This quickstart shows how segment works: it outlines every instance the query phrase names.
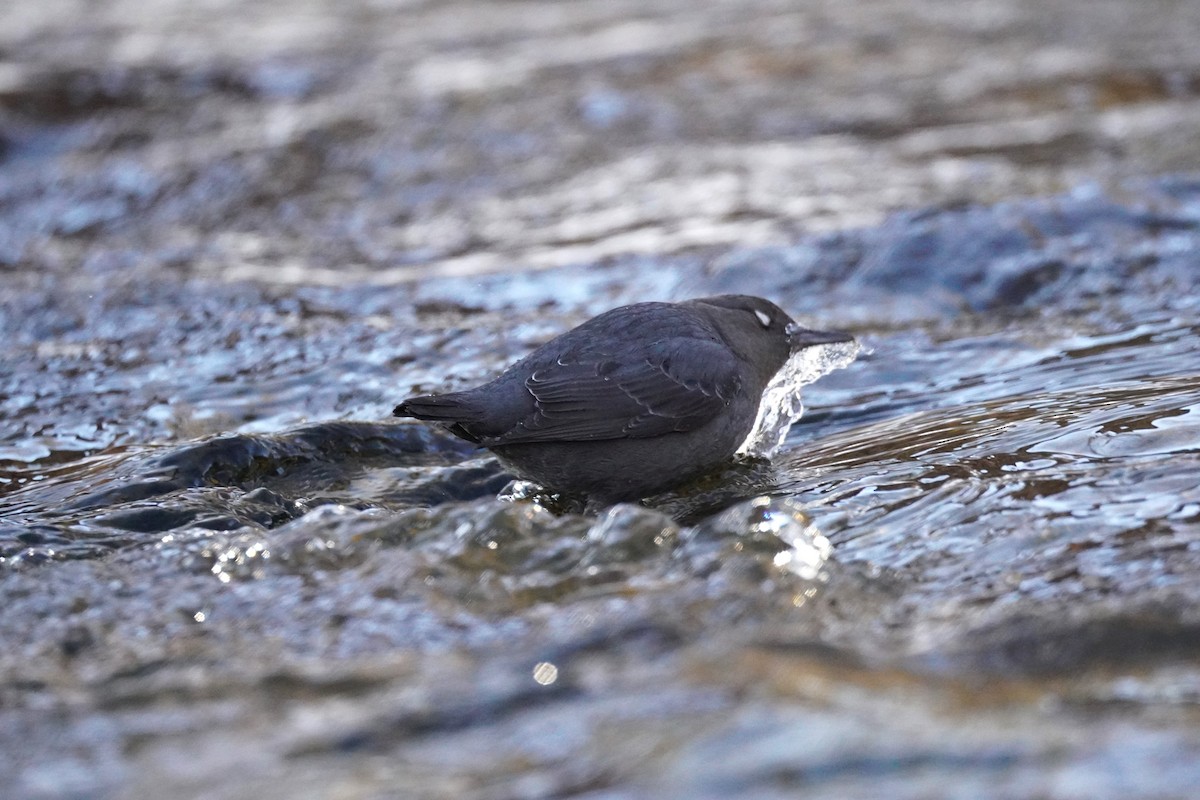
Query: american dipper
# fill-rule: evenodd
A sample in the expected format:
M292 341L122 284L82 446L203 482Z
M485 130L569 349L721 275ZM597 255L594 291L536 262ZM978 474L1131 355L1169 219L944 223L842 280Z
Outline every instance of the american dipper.
M754 296L724 295L676 303L646 302L612 309L549 341L487 383L465 391L408 398L394 409L394 415L440 422L453 434L492 450L512 471L549 489L605 502L636 499L663 491L729 460L752 430L764 389L793 353L808 346L853 341L849 334L803 329L775 304Z

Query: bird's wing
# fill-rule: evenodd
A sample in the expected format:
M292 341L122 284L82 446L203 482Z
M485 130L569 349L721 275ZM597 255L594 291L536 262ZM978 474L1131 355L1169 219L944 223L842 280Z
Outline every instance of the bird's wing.
M552 441L586 441L625 438L645 438L697 429L722 412L742 386L736 358L724 345L714 341L690 338L661 341L647 347L637 358L618 361L601 356L554 362L536 367L524 384L533 399L533 411L506 432L482 441L485 446Z

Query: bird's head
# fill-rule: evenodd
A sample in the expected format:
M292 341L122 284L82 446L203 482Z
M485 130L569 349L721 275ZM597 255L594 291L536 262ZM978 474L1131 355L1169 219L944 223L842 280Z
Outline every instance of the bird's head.
M741 358L753 364L765 384L798 351L810 346L850 342L854 338L847 333L836 331L818 331L802 327L777 305L765 299L747 295L721 295L688 301L709 319L725 343Z

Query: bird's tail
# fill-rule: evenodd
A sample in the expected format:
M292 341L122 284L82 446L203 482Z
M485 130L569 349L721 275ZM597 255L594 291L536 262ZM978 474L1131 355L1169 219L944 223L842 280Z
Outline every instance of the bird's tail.
M431 395L410 397L395 407L393 411L394 416L407 417L440 422L468 422L478 420L480 412L464 401L460 394Z
M465 400L460 392L451 394L419 396L408 398L394 408L393 416L414 418L444 423L449 431L466 440L476 443L481 441L480 436L470 429L471 423L481 421L483 412Z
M468 392L452 392L447 395L424 395L409 398L391 411L396 416L412 416L419 420L431 420L435 422L480 422L486 415L484 409L480 408L478 402L472 402Z

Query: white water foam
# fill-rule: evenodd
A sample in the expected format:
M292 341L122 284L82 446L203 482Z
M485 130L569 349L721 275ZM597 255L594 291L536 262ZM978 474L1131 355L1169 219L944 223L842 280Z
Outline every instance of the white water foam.
M792 355L771 381L762 396L754 426L737 451L737 455L769 457L779 450L791 426L803 415L801 388L835 369L845 367L855 360L862 347L857 341L846 342L805 347Z

